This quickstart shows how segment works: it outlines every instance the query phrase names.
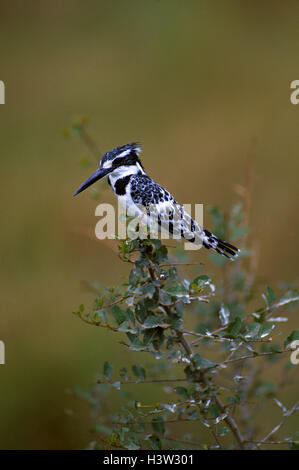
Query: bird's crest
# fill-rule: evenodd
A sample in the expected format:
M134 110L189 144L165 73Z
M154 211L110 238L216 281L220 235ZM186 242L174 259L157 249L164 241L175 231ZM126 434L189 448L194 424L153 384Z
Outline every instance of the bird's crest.
M140 143L135 142L131 143L128 143L128 144L117 147L105 153L101 160L102 164L117 157L124 157L131 154L135 154L137 157L139 153L140 153L142 149L142 145Z

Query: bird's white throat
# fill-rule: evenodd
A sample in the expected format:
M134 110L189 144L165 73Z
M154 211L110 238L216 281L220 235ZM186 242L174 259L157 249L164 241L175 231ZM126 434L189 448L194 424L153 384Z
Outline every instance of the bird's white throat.
M109 178L112 188L115 189L115 183L120 179L124 178L128 176L135 175L139 173L145 174L145 173L140 164L137 161L136 165L125 165L118 167L109 174Z

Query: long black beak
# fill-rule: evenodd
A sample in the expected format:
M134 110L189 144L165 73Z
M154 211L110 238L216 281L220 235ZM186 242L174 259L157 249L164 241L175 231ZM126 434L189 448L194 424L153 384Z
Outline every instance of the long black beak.
M81 185L73 195L74 196L75 196L87 188L100 179L107 175L110 171L110 169L108 169L98 168L85 182Z

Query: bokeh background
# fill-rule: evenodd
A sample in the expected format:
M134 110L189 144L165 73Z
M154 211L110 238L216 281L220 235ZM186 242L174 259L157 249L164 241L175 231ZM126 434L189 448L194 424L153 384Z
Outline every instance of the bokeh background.
M65 139L62 131L81 113L89 116L93 133L101 152L135 139L144 143L143 163L150 174L183 202L201 202L206 205L220 205L226 212L239 199L234 187L246 183L248 155L254 155L256 167L251 220L252 233L259 246L258 279L275 288L280 279L291 281L298 279L298 182L299 108L290 102L290 82L299 78L298 63L299 41L299 5L297 1L207 1L151 0L146 2L114 0L30 1L2 0L0 7L0 78L6 84L6 104L0 107L1 175L1 296L0 339L6 343L6 365L0 367L0 448L28 448L73 449L85 447L91 439L89 407L64 392L78 384L82 389L89 384L107 356L121 365L134 361L134 353L125 351L108 332L84 324L70 313L81 303L91 303L93 295L79 289L80 282L97 280L102 285L114 283L128 272L108 246L94 238L96 201L86 192L74 200L71 193L95 168L96 162L79 139ZM103 202L114 202L112 191L103 189ZM82 159L90 161L86 169L79 164ZM289 328L299 326L294 315ZM209 217L205 210L205 222L209 227ZM293 388L286 400L294 398ZM204 262L207 254L199 252Z

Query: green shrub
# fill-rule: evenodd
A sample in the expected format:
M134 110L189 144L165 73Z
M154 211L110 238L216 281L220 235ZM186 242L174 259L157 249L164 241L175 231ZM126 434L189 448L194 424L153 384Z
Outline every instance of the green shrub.
M262 306L252 312L251 307L259 292L255 284L256 252L244 249L248 230L246 223L249 215L243 212L242 202L233 207L228 221L217 207L210 208L215 233L243 247L238 260L231 262L216 254L210 254L210 260L222 268L223 280L216 288L210 276L203 272L200 264L191 262L179 248L171 256L167 247L158 240L126 240L119 243L119 259L132 267L126 281L113 287L105 287L95 299L93 308L87 312L82 304L74 313L85 322L100 328L107 328L128 351L132 351L137 362L129 371L124 365L122 356L114 366L105 358L102 372L93 386L84 395L93 406L96 438L90 445L91 448L160 449L196 448L203 449L254 449L275 446L298 448L298 433L288 431L288 418L299 410L299 401L288 408L282 404L280 396L283 388L294 380L296 366L290 363L290 344L299 337L299 331L288 332L287 339L280 335L280 325L288 320L288 309L298 306L298 290L284 286L284 293L275 292L268 286L264 289ZM258 419L262 409L272 414L272 407L281 409L281 417L277 424L269 428ZM144 403L140 389L143 383L146 387L159 386L162 399L153 403ZM275 366L276 380L267 379L267 371ZM187 279L186 270L193 273ZM186 320L190 326L186 329Z

